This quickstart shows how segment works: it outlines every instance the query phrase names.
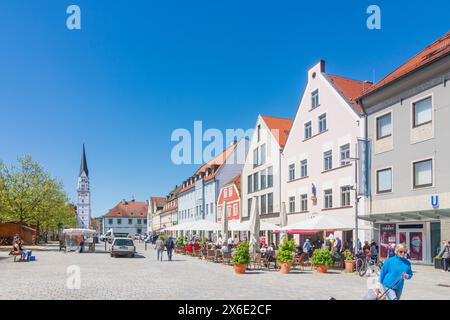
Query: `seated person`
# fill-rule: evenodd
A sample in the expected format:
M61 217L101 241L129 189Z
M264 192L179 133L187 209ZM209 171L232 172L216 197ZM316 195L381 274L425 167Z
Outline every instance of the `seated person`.
M266 253L268 248L267 249L267 245L265 245L261 247L260 252L263 257Z
M14 240L13 242L13 246L12 251L8 254L13 255L20 255L18 254L22 255L22 251L20 247L19 241Z
M200 246L198 242L196 241L194 244L194 249L195 251L199 251L200 250Z
M229 247L225 244L223 244L221 250L222 254L225 253L226 253L230 252Z
M303 251L303 250L302 246L297 246L296 249L296 256L300 257L302 255Z
M31 253L31 251L29 250L24 249L23 246L24 243L21 239L19 242L19 246L21 253L21 261L27 261L29 257L29 256Z

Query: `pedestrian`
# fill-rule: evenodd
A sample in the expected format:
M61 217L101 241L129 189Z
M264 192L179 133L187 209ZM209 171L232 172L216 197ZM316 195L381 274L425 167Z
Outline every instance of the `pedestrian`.
M305 243L303 245L303 252L308 253L308 255L311 249L311 244L309 239L306 239Z
M442 272L450 272L450 241L443 241L441 250L437 257L442 257L442 265L443 267Z
M336 237L334 244L334 250L339 253L341 252L342 243L340 238L338 237Z
M163 261L163 255L165 244L164 246L164 242L159 236L155 243L155 248L157 252L157 260Z
M391 244L390 244L387 251L387 256L388 254L387 258L390 258L395 256L395 247L396 247L394 243L393 243Z
M380 273L379 282L382 286L388 300L399 300L401 296L404 284L404 279L410 279L413 275L411 267L411 263L405 258L407 253L407 249L405 244L400 244L396 246L396 256L386 260L384 263ZM378 288L378 294L380 291Z
M167 250L168 260L171 261L172 261L172 254L175 244L172 238L173 237L168 237L165 244Z

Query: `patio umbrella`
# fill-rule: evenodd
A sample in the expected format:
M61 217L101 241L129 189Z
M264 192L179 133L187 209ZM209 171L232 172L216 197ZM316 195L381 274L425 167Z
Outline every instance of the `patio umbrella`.
M254 257L257 251L259 251L259 242L260 224L260 220L258 204L257 197L255 197L257 196L253 197L251 214L250 219L250 253Z
M228 227L227 211L226 208L227 202L225 201L223 202L222 211L221 231L222 233L222 243L227 243Z
M284 201L282 204L282 208L280 216L280 227L282 228L286 226L288 218L287 219L286 205ZM282 231L280 235L280 240L282 240L285 238L287 238L287 234L286 231Z
M250 221L247 221L241 222L234 220L232 220L228 222L228 224L229 230L236 231L249 231L251 230L250 225ZM260 231L279 231L280 227L274 224L264 221L260 221Z

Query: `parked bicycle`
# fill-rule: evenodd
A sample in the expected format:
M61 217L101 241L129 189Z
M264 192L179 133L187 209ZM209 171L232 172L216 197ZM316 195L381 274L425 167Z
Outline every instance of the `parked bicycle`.
M376 274L377 276L380 274L383 264L383 262L378 260L377 258L373 258L369 255L365 255L367 256L361 256L357 258L356 263L356 270L359 275L359 276L364 277L369 271L368 276L372 274Z

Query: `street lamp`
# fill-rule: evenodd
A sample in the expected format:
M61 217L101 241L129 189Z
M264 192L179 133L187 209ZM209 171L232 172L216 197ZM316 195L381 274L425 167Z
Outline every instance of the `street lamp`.
M350 189L355 191L355 227L354 246L355 254L357 253L358 247L358 207L359 201L361 197L358 197L358 188L357 167L357 161L361 159L359 158L354 157L354 158L351 157L347 159L353 162L354 162L355 172L355 185L350 187Z

